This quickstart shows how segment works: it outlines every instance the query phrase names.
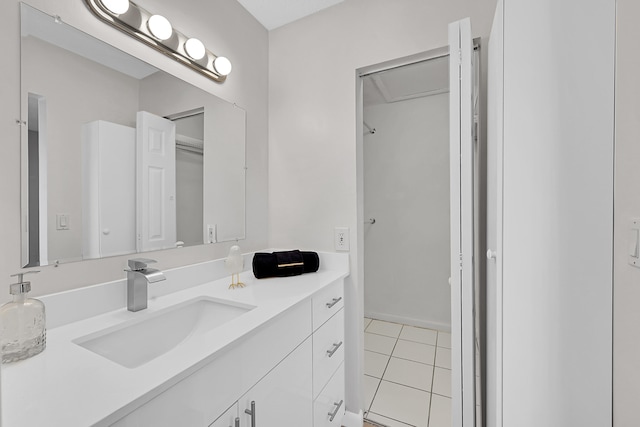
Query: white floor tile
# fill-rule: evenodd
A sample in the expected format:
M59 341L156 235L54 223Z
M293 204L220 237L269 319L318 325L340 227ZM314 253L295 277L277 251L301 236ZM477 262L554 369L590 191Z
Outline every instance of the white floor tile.
M371 407L371 412L418 427L427 427L430 401L430 393L382 380Z
M390 356L383 354L365 350L364 359L364 374L377 378L382 378L388 363Z
M388 427L414 427L404 423L370 412L366 418L371 421L375 422L380 423Z
M451 369L451 349L442 347L437 347L436 350L435 366L442 367L442 368Z
M365 375L364 378L364 391L365 407L365 411L368 411L370 407L380 382L380 379Z
M429 421L429 427L451 427L452 423L451 402L450 398L432 394L431 407Z
M435 367L433 377L433 384L432 393L437 394L442 396L451 397L451 370Z
M451 335L450 333L442 332L438 332L438 340L437 345L442 347L451 348Z
M410 341L419 342L425 344L436 345L437 337L438 332L434 330L430 329L414 327L412 326L404 325L399 338Z
M368 318L365 317L364 320L364 330L366 330L366 329L369 325L371 323L372 319Z
M427 344L423 344L410 341L398 340L393 353L393 356L418 362L433 365L435 357L435 351L436 347Z
M396 339L389 337L384 336L365 332L364 342L364 346L365 350L367 350L379 353L390 355L395 347Z
M384 380L420 389L429 392L431 391L433 370L433 366L398 358L392 357L390 360L383 377Z
M403 325L401 324L394 323L377 320L373 320L369 325L367 329L367 332L391 337L396 338L400 335Z

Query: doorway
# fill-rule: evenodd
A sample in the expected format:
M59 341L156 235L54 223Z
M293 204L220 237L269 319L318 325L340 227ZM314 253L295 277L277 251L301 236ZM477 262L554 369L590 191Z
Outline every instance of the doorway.
M176 233L178 247L197 245L212 242L208 241L207 231L203 229L204 219L203 195L204 191L204 108L197 109L172 115L167 118L176 124Z
M359 180L358 216L361 220L358 265L364 299L363 382L365 419L381 425L421 425L435 427L481 425L480 335L476 329L479 307L474 298L476 269L473 256L477 230L474 226L476 202L474 182L475 170L474 120L477 116L477 79L473 78L478 65L470 35L469 19L452 24L449 29L456 55L450 57L448 47L360 69L358 73L358 167ZM410 78L412 70L418 76L415 83Z
M411 425L449 426L451 416L451 293L448 281L450 274L449 61L447 53L443 52L415 62L363 75L363 123L364 223L364 300L365 330L364 357L365 419L385 425L401 422Z

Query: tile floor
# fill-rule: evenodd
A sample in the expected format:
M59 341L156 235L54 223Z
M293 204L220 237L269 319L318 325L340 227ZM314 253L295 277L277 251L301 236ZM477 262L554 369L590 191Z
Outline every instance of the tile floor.
M451 338L449 333L365 318L365 402L366 418L374 422L390 427L451 427Z

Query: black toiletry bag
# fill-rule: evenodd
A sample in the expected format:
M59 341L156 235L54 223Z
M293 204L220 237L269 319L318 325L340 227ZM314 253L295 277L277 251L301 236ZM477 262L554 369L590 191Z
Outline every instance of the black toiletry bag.
M319 255L315 252L310 252L295 250L269 253L255 253L253 259L252 266L255 277L259 279L271 277L284 277L300 275L304 273L315 272L319 269Z

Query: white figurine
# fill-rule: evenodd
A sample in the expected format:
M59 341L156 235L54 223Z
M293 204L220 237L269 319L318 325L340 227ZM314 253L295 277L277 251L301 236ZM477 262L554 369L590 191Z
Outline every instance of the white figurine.
M229 253L225 261L225 266L227 270L232 276L232 282L228 288L244 287L246 285L239 281L239 275L243 270L244 264L244 260L240 250L240 246L235 245L230 248Z

